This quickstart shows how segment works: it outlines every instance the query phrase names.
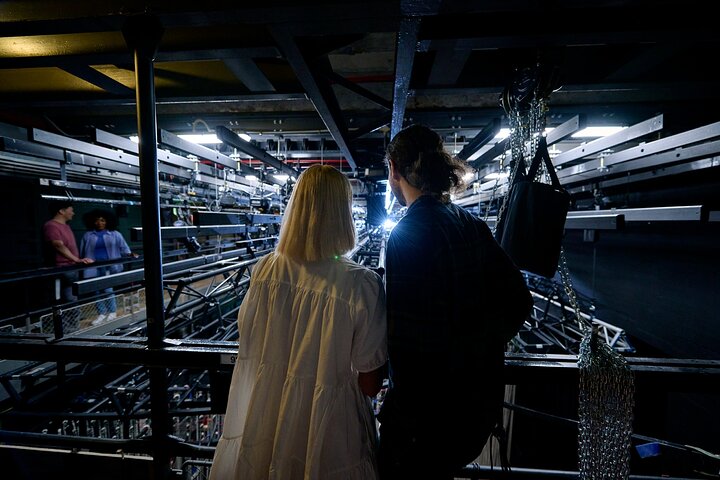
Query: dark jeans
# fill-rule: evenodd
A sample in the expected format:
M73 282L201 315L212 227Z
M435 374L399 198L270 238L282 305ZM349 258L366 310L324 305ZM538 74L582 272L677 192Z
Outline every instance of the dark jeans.
M72 287L73 282L79 280L79 271L72 271L70 272L63 272L58 278L60 282L60 297L58 298L56 293L55 299L60 301L62 303L66 303L73 302L77 301L77 297L73 294Z
M72 288L72 284L79 279L79 271L72 271L70 272L64 272L58 277L59 283L59 290L60 298L57 298L57 281L56 284L55 299L57 303L65 304L77 301L77 297L73 293ZM68 310L64 310L62 321L63 333L67 333L75 331L79 329L80 311L76 308L71 308Z
M426 408L419 412L405 411L397 405L390 396L385 399L380 416L379 467L381 480L409 479L430 480L452 480L461 469L476 459L481 452L492 431L498 417L497 413L483 408L483 402L458 406L455 398L445 398L445 407L432 404L430 396L416 403L426 404Z

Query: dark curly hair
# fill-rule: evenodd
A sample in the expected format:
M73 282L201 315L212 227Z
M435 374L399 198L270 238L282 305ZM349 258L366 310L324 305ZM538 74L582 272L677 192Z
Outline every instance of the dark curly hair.
M421 125L411 125L398 132L388 146L386 152L386 159L392 160L396 169L407 181L411 185L421 190L423 194L428 194L438 197L445 203L450 202L450 193L461 190L465 185L462 177L468 170L467 165L463 162L445 151L442 138L434 131L428 127Z
M88 230L94 230L95 226L94 224L96 219L100 217L104 218L106 221L106 230L111 231L117 230L118 225L118 221L117 217L114 212L110 210L102 209L93 209L83 215L83 221Z

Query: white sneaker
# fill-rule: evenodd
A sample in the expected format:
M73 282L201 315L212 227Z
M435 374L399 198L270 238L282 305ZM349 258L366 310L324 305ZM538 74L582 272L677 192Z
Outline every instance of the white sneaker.
M104 314L100 314L93 322L92 320L92 325L98 325L104 322L108 316L109 315Z
M117 316L116 312L110 312L105 319L105 321L110 321L116 319Z

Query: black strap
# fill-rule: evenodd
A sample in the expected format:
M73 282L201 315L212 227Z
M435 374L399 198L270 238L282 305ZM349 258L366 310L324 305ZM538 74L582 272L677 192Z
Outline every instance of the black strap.
M527 173L527 177L532 181L537 173L540 166L540 162L544 161L553 186L558 189L562 189L562 187L557 176L548 151L546 138L544 136L540 136L536 152Z
M511 469L508 452L509 448L507 434L501 419L494 427L491 435L497 439L498 443L498 451L500 458L501 468L502 472L510 472Z
M513 185L519 181L526 179L526 167L524 159L522 153L521 153L517 162L518 164L516 168L516 171L512 184Z

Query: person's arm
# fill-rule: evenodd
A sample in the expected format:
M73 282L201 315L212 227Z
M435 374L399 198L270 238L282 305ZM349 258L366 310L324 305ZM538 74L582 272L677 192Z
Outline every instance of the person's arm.
M360 372L358 376L358 381L361 391L366 395L373 397L379 393L382 387L383 380L385 377L386 370L385 365L377 369L369 372Z
M119 249L122 256L127 256L135 258L138 258L138 254L131 251L123 235L118 231L113 231L114 234L118 243Z
M368 270L367 275L359 284L359 304L363 306L358 309L359 317L353 337L352 362L354 366L358 371L358 386L363 394L372 397L378 394L382 387L383 381L387 374L387 333L385 293L381 278L377 275Z
M87 264L94 263L94 260L87 258L79 258L72 254L72 253L62 241L63 240L56 239L51 242L54 249L60 254L74 263L82 263Z

